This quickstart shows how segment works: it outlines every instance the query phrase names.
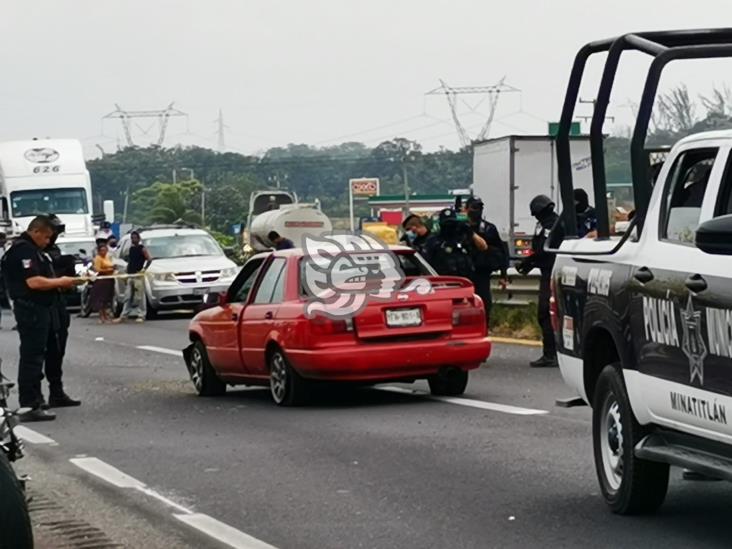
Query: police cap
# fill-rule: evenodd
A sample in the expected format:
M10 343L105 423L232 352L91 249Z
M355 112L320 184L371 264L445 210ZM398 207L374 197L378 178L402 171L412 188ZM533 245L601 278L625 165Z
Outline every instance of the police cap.
M453 222L457 222L457 214L453 208L445 208L439 212L439 223L442 224Z
M50 222L53 227L54 233L61 234L65 232L65 225L56 214L51 213L47 216Z

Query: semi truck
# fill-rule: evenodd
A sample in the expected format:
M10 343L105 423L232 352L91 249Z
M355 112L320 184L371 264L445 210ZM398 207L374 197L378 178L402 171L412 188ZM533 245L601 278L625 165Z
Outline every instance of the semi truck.
M91 180L84 160L81 142L71 139L35 139L4 142L0 143L0 221L9 237L17 236L25 230L32 219L39 214L55 213L66 226L66 235L93 235Z
M473 160L473 194L483 199L486 219L496 225L502 238L508 243L511 256L523 256L529 252L531 239L537 222L529 213L529 201L538 194L544 194L552 198L560 211L559 184L557 174L555 139L550 136L528 136L510 135L481 142L474 145ZM591 158L589 136L578 136L571 139L571 163L575 187L585 189L593 204Z

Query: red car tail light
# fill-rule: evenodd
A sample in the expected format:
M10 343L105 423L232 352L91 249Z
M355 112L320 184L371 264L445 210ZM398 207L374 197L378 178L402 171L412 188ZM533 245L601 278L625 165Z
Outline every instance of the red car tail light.
M334 335L352 332L354 328L353 319L350 318L341 320L332 319L324 316L319 315L311 319L310 323L313 333L320 335Z
M478 305L474 300L463 299L461 300L453 300L453 305L452 322L453 326L477 325L485 322L485 313L483 307Z
M555 280L556 279L552 278L550 283L551 293L549 305L551 322L553 331L556 333L559 331L560 325L558 308L556 294L556 285Z

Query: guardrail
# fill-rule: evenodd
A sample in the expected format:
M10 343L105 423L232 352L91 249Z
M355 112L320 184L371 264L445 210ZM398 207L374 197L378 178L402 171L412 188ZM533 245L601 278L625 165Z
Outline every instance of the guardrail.
M527 275L520 274L513 268L508 269L509 284L505 290L499 286L499 277L496 273L492 276L491 283L493 302L496 304L512 306L524 306L538 303L538 297L540 278L540 271L536 268Z

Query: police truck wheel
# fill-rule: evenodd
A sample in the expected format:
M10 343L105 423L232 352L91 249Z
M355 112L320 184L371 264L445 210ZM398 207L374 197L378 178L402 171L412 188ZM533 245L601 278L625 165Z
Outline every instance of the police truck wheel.
M463 394L467 386L469 376L468 371L453 368L441 371L437 374L428 378L428 382L430 389L432 395L439 396L458 396Z
M595 391L593 403L593 441L596 470L604 499L613 512L619 514L641 514L655 512L663 502L667 491L669 476L669 465L635 458L634 448L643 437L649 432L637 422L632 412L621 373L619 364L605 366L598 380Z
M24 492L5 454L0 451L0 547L23 549L32 549L34 545L31 523L29 516Z
M281 350L277 349L271 353L269 357L270 381L270 387L272 398L277 405L284 406L296 406L305 403L308 397L309 389L308 382L304 379L292 368Z
M191 351L189 369L190 377L199 396L218 396L223 395L226 391L226 383L220 380L210 363L204 344L200 341L196 341Z

